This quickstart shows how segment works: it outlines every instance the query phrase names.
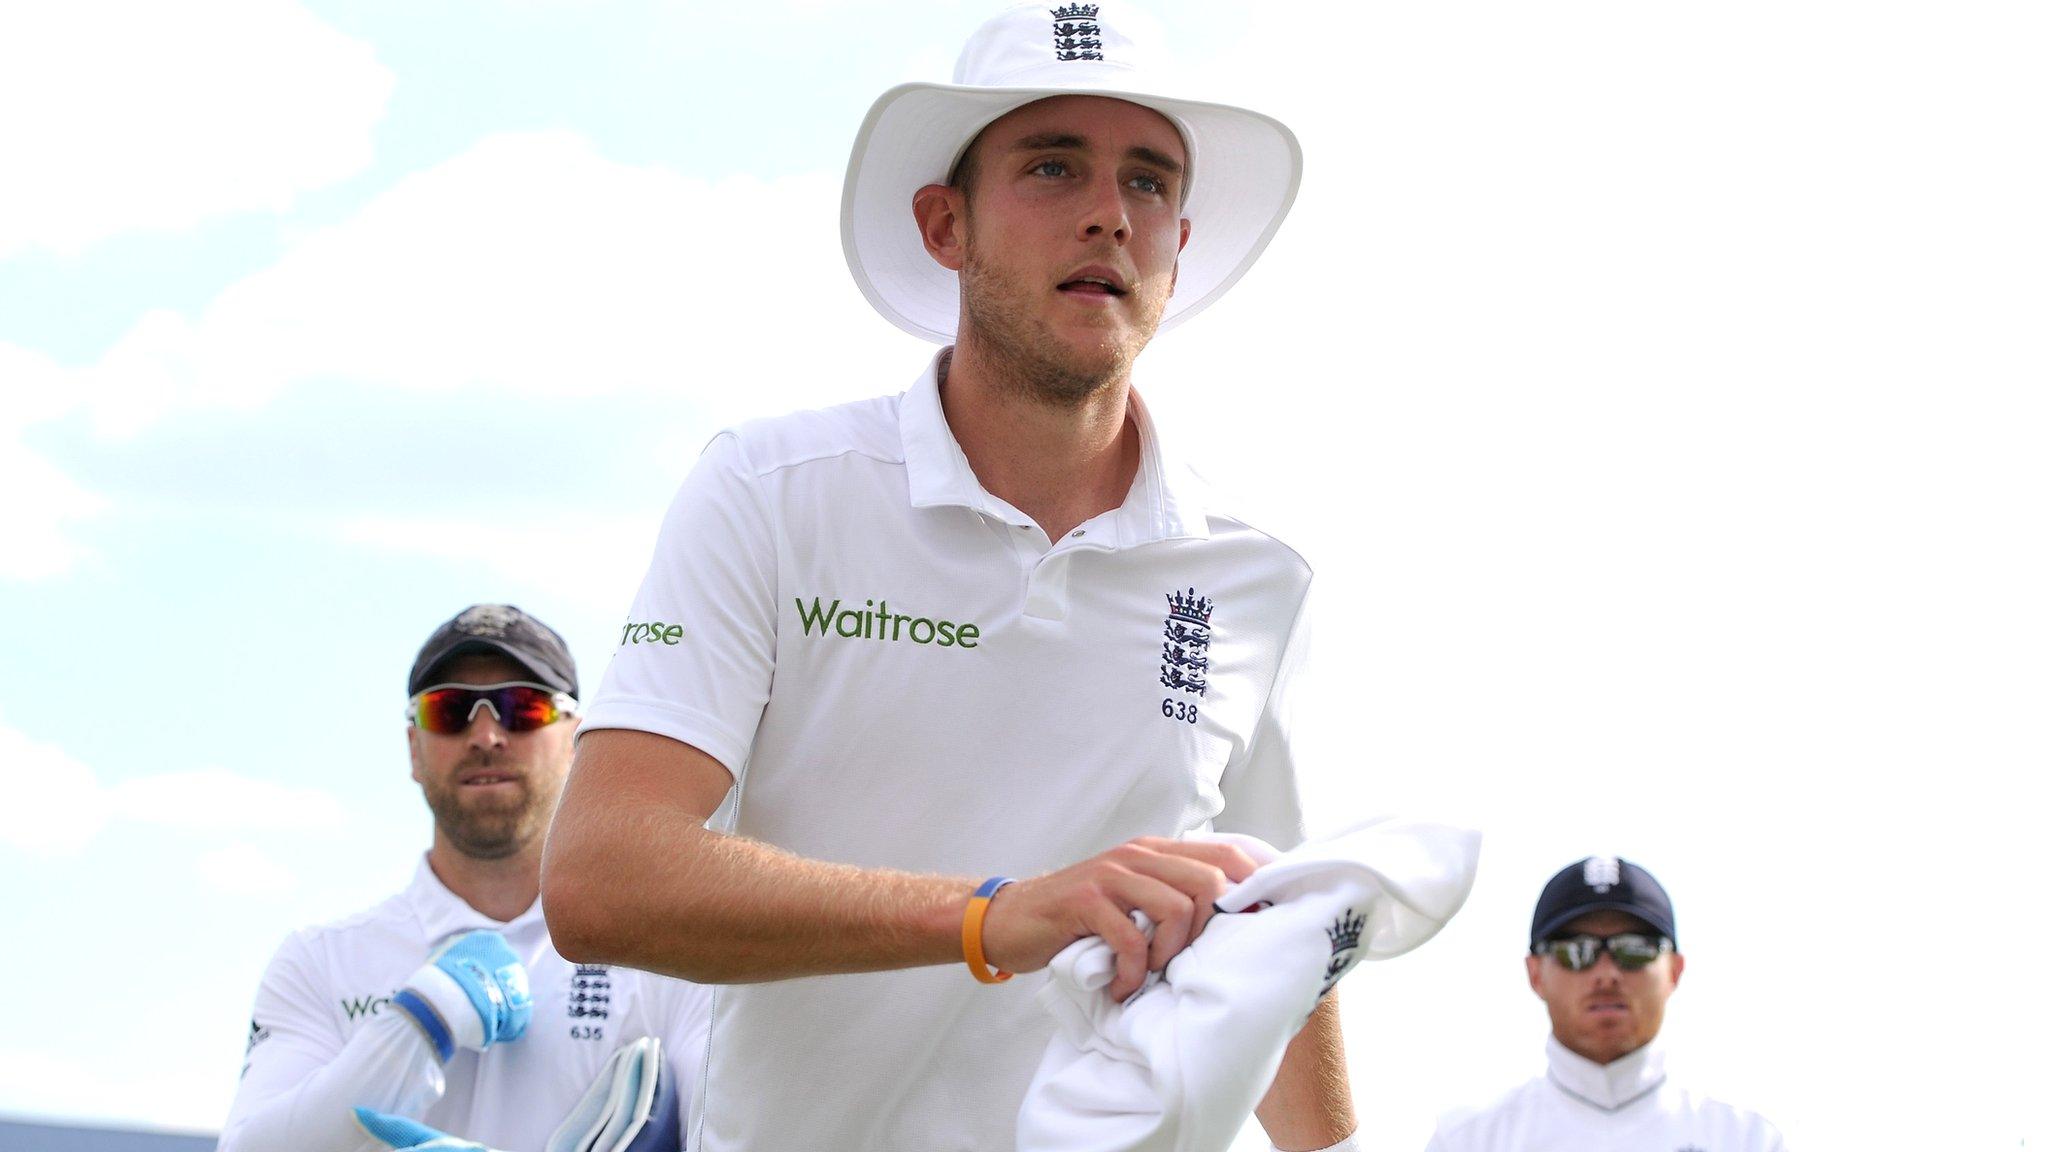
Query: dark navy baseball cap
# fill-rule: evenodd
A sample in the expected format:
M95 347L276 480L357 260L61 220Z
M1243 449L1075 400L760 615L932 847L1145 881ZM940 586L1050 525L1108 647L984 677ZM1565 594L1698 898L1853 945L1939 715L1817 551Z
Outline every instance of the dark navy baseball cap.
M1676 944L1675 917L1668 893L1648 871L1631 862L1615 857L1590 857L1566 867L1550 879L1539 898L1532 921L1530 944L1533 950L1579 916L1599 910L1617 910L1636 917Z
M408 678L408 698L433 684L438 670L454 657L472 653L504 656L522 666L535 682L574 697L579 695L575 664L562 637L551 628L516 607L503 604L477 604L463 610L437 628L420 649Z

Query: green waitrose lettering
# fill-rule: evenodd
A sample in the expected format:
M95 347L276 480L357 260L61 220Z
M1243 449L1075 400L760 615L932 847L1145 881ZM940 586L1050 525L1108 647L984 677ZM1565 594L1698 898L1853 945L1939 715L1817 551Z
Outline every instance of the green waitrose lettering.
M808 604L799 596L795 601L804 634L847 638L899 641L969 649L977 648L981 631L978 625L892 612L885 601L865 600L866 608L842 610L843 601L836 598L826 607L821 598L812 598Z
M622 631L621 646L629 644L658 643L672 646L679 643L685 631L680 624L666 623L658 620L647 623L626 623Z

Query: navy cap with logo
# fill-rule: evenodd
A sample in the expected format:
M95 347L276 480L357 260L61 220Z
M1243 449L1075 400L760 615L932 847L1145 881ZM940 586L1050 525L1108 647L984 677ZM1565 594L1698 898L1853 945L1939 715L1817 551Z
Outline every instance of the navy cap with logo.
M564 640L553 629L513 605L477 604L465 609L436 629L420 649L408 678L408 698L435 683L438 670L454 657L474 653L500 655L520 664L535 682L574 697L579 695L575 665Z
M1590 857L1566 867L1550 879L1539 898L1532 921L1530 944L1534 949L1579 916L1595 911L1614 910L1633 915L1676 944L1675 917L1668 894L1650 872L1631 862L1615 857Z

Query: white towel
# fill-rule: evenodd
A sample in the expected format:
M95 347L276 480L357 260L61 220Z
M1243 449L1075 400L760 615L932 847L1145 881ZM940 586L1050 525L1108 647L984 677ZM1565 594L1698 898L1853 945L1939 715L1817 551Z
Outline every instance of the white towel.
M1017 1152L1223 1152L1271 1084L1284 1050L1327 990L1360 960L1396 957L1431 939L1463 904L1474 879L1480 836L1474 831L1383 816L1283 855L1247 836L1206 837L1240 845L1262 864L1253 875L1224 894L1203 933L1140 991L1119 1005L1105 991L1113 973L1113 953L1099 937L1076 942L1057 956L1039 1000L1053 1014L1057 1026L1019 1112Z

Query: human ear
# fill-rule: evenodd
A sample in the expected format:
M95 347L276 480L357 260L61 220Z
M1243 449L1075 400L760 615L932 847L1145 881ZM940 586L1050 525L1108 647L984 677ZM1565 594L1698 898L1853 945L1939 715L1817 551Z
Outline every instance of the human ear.
M913 196L913 211L924 247L936 262L947 269L957 272L964 266L964 243L965 205L963 193L957 188L945 185L933 184L920 188Z
M1179 253L1184 251L1191 234L1191 222L1184 218L1180 220L1179 239L1174 265L1170 274L1169 287L1169 297L1177 286L1178 270L1179 266L1178 259Z

